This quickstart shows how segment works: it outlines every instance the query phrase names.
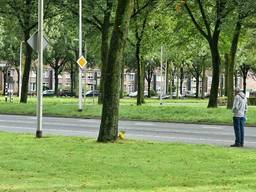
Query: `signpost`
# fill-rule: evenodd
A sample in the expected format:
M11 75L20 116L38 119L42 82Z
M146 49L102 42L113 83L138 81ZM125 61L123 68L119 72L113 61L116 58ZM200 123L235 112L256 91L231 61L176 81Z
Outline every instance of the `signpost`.
M87 62L85 58L82 56L77 60L77 62L81 69L82 69L86 66Z
M37 31L33 34L31 36L27 41L27 42L34 50L38 52L41 51L38 49L40 49L39 45L40 43L38 38L40 38L39 35L39 28L38 31ZM44 35L43 38L43 49L45 49L48 45L48 41L46 37Z
M44 8L43 0L39 0L38 3L38 59L39 63L37 74L37 125L36 136L37 138L41 138L42 136L42 114L43 102L42 93L43 85L42 87L43 75L43 51L44 47L43 40L44 42L43 35L43 6Z
M37 124L36 137L41 139L42 135L42 119L43 99L42 95L43 89L43 50L48 46L48 42L46 38L44 37L43 20L44 0L39 0L38 3L38 31L33 34L27 41L27 42L34 50L38 52L38 58L37 77Z
M87 62L86 61L82 55L82 0L79 0L79 56L80 58L78 60L78 64L80 65L79 72L79 96L78 111L82 111L83 110L82 101L82 70L81 66L85 66Z

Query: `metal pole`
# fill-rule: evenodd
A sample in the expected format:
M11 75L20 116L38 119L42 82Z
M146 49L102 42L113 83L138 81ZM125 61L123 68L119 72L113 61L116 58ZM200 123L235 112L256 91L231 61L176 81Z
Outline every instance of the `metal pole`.
M165 72L164 85L164 94L167 95L167 70L168 68L167 67L168 63L167 65L168 62L166 58L165 67Z
M163 71L162 67L163 69L163 46L161 46L161 52L160 61L161 65L160 68L161 66L160 71L160 76L161 74L160 79L160 105L162 105L162 94L163 90L162 85L162 80L163 76L162 75Z
M22 48L23 40L20 44L20 56L19 71L19 100L21 97L21 93L22 79Z
M42 80L43 72L43 6L43 0L39 0L38 3L38 49L38 63L37 82L37 127L36 136L37 138L41 138L42 136L42 110L43 106L42 89L43 89L42 84L43 78Z
M82 0L79 0L79 57L83 56L82 55ZM79 107L78 111L82 111L83 110L82 101L82 70L79 66Z

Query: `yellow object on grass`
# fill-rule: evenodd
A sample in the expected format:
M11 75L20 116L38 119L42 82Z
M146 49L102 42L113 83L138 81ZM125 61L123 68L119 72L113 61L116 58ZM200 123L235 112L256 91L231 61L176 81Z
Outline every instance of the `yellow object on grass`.
M125 138L125 131L120 131L118 137L120 138L118 139L124 140Z

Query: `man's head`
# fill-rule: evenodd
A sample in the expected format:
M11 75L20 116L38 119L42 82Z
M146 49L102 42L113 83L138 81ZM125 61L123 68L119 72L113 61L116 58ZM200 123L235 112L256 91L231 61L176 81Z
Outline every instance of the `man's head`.
M236 87L235 90L235 94L237 94L241 92L240 88L238 87Z

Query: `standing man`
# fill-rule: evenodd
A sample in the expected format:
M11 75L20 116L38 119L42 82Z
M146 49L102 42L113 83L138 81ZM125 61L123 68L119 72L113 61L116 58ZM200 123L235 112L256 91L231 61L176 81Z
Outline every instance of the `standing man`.
M234 114L233 118L233 122L235 135L235 143L230 147L243 147L244 143L244 130L246 115L247 107L247 99L245 95L240 89L241 88L236 88L235 91L235 96L232 110Z

